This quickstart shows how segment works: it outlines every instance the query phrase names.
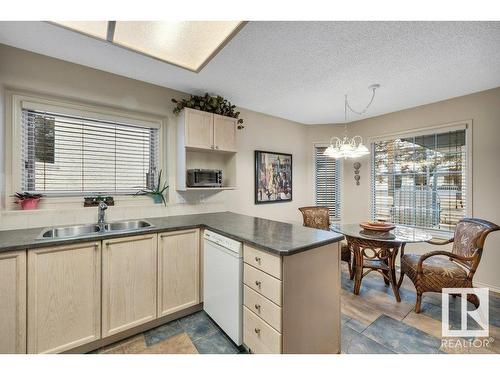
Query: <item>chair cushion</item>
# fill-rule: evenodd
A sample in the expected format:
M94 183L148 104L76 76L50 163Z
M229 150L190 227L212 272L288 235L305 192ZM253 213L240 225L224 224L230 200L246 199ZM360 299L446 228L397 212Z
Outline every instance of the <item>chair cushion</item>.
M467 272L461 267L447 258L440 256L434 256L424 260L422 269L424 276L430 276L439 277L445 279L467 279ZM417 272L417 265L421 256L416 254L404 254L401 259L401 268L408 274Z

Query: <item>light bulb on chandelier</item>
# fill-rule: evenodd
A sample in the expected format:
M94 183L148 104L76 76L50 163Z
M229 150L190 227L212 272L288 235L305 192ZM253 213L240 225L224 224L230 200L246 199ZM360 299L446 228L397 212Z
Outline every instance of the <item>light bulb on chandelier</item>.
M339 137L332 137L330 140L330 144L324 152L324 155L330 157L338 159L339 158L357 158L366 155L370 153L369 149L363 144L363 140L361 136L357 135L351 138L348 137L347 130L347 111L348 109L354 113L361 115L365 113L372 103L374 99L376 90L381 86L378 84L374 84L368 87L372 92L372 96L369 102L362 111L356 111L348 104L347 93L345 96L344 108L345 116L344 136L341 140Z

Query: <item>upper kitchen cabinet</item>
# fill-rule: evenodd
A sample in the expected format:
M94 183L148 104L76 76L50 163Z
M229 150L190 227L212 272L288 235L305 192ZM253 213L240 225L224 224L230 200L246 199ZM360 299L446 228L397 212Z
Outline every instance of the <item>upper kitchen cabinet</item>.
M214 138L214 146L216 150L227 151L232 152L236 152L236 139L237 119L230 117L223 116L214 114L214 124L213 128Z
M192 149L211 150L225 152L236 152L236 139L237 119L188 108L185 108L179 118L178 130L179 136L180 146Z
M0 253L0 354L26 353L26 251Z
M179 117L177 128L177 191L198 190L223 190L234 189L236 185L236 162L237 146L236 141L237 119L188 108L184 108ZM187 174L189 169L205 169L222 171L222 186L190 186L187 182Z
M186 108L181 116L180 122L184 124L185 142L185 146L188 147L204 149L214 149L214 129L213 114L206 112Z

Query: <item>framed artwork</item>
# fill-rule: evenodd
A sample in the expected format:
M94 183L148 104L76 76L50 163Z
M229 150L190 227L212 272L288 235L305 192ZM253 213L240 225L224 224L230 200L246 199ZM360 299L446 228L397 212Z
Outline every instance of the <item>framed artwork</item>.
M281 153L256 150L255 153L255 204L286 202L292 200L292 155Z

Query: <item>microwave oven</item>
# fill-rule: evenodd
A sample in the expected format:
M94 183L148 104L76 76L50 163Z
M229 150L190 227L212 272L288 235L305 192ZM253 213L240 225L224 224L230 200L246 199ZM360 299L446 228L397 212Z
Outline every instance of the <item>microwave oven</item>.
M189 187L222 187L222 171L214 169L187 169L187 181L186 185Z

